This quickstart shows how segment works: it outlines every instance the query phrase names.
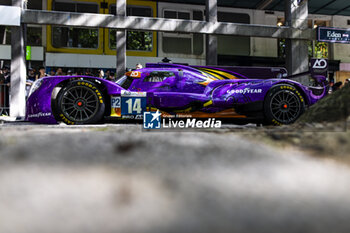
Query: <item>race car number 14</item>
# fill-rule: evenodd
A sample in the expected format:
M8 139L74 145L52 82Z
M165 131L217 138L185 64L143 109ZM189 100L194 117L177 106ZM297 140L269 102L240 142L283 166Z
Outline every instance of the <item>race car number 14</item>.
M124 115L142 115L143 113L146 109L146 93L137 93L129 92L127 93L123 93L121 97L121 114Z

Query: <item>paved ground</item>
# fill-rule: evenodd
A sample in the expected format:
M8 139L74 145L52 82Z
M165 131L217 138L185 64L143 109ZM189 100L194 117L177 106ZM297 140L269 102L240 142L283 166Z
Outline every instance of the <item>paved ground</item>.
M255 141L250 141L243 137L241 127L227 126L222 130L203 132L143 132L140 125L109 125L81 127L3 124L0 129L0 232L9 233L44 233L49 232L90 233L107 233L111 232L132 233L225 232L251 233L256 232L282 233L295 232L327 232L350 233L350 171L348 167L329 160L314 158L297 151L277 149ZM246 133L256 133L251 125L242 130Z

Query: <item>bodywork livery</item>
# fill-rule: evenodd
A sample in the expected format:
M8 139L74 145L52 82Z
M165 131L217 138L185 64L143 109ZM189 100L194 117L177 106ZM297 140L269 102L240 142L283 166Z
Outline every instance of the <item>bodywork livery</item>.
M264 121L267 116L266 109L273 111L274 105L278 105L282 109L274 115L281 114L280 118L275 123L289 123L283 118L298 117L300 113L294 113L292 108L296 103L301 110L305 107L310 106L326 95L327 91L327 84L325 76L317 76L311 77L314 81L313 86L305 86L288 78L286 70L282 68L215 67L201 66L192 66L164 63L160 64L147 64L145 68L129 72L115 83L99 78L83 76L64 76L46 77L36 82L33 86L27 101L27 120L41 123L54 124L60 121L70 124L87 123L85 115L95 112L93 108L83 109L89 104L89 90L96 94L96 106L103 104L103 117L110 117L132 119L141 119L144 111L160 111L164 117L238 118L244 119L248 122ZM73 85L75 89L66 89Z

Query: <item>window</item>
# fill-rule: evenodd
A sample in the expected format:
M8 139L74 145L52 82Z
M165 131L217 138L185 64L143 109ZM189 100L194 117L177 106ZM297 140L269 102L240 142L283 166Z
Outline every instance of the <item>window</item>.
M221 55L232 55L249 56L250 54L250 37L233 36L223 35L219 35L217 36L218 44L218 54ZM250 24L250 16L247 14L227 12L218 12L218 21L221 22L235 23Z
M164 18L175 19L180 19L189 20L191 19L191 15L190 12L180 11L165 10L164 13Z
M99 8L97 4L93 3L78 3L72 2L74 3L68 2L54 2L53 9L53 10L58 11L72 12L87 13L98 13Z
M152 48L153 42L153 33L151 32L131 31L127 31L127 50L136 51L152 51L153 47ZM152 11L152 8L148 7L136 6L127 6L127 16L153 17ZM109 31L109 48L115 50L116 48L116 30L112 29L110 30ZM110 5L110 9L109 10L110 14L116 14L116 9L115 5Z
M118 80L116 83L122 87L122 88L127 89L130 87L135 78L127 76L124 76L119 79Z
M53 47L58 48L66 47L69 48L94 48L94 49L98 48L98 29L93 29L66 27L52 27L53 43L52 42Z
M42 46L42 27L29 27L28 25L27 30L27 45L32 46Z
M164 52L167 53L190 54L199 55L203 54L204 39L203 35L199 34L179 33L163 33L162 42L162 47ZM203 11L174 10L166 9L163 13L164 18L172 19L195 20L203 20Z
M227 12L218 12L218 21L221 22L235 23L250 24L250 18L248 14L235 13Z
M97 28L88 28L66 27L60 27L52 26L52 43L53 47L58 48L66 47L67 48L84 48L97 49L99 44L99 32ZM61 2L53 1L53 10L58 11L63 11L85 13L99 13L99 7L97 3Z
M175 74L173 72L163 71L152 71L146 78L145 76L144 82L163 82L166 78L171 77L175 77Z
M148 17L152 17L152 10L150 7L136 6L127 6L127 16L133 16ZM110 4L109 13L115 15L116 15L116 7L113 3L111 6Z
M11 45L11 27L7 26L0 26L0 44L4 44Z

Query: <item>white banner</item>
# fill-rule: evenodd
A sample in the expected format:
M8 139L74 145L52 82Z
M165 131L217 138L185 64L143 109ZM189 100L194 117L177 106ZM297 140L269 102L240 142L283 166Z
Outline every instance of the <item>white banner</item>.
M1 14L0 21L0 25L13 26L20 26L21 12L21 11L20 7L8 6L6 6L0 5L0 16Z

